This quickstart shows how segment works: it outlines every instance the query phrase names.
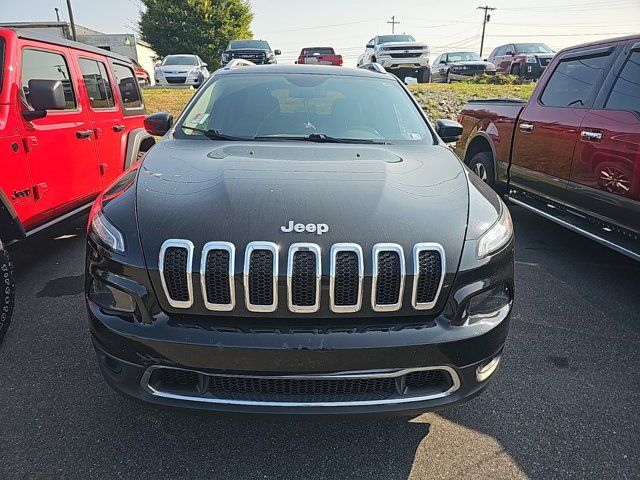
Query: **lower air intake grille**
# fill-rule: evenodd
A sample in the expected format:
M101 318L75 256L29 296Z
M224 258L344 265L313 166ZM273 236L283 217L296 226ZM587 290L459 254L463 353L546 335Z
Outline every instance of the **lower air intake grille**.
M271 305L274 303L273 278L273 252L269 250L254 250L251 254L249 265L249 289L250 303L253 305Z
M183 302L189 301L189 294L187 268L188 250L181 247L170 247L166 249L164 256L164 270L163 274L168 294L171 300Z
M419 303L430 303L434 301L439 288L442 270L441 255L436 251L425 250L418 253L418 265L419 269L418 276L418 280L416 295L416 301Z
M399 253L394 251L380 251L377 258L378 264L377 288L375 293L377 305L392 305L399 302L401 280L402 276Z
M197 372L160 367L152 370L147 378L148 385L159 395L167 394L182 395L195 401L230 403L239 402L263 402L274 405L293 402L301 405L305 404L343 402L387 402L414 397L418 399L442 396L456 389L459 385L458 378L454 371L445 367L428 370L403 370L390 374L381 373L377 376L369 372L352 372L348 375L324 375L320 374L304 376L275 376L218 374L212 375Z
M205 270L205 279L207 302L211 304L226 305L231 303L231 297L229 271L230 253L226 250L210 250L207 255Z
M296 306L313 306L316 302L316 256L314 252L310 251L296 251L293 256L292 275L292 304Z
M352 251L341 251L336 254L335 267L335 282L334 301L336 306L353 306L357 305L359 292L359 273L358 258L356 252Z

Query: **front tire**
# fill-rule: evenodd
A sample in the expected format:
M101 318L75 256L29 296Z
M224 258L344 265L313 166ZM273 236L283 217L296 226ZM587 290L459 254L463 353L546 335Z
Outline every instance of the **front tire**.
M424 68L420 70L418 79L419 83L429 83L430 81L431 73L429 68Z
M490 187L495 190L496 188L494 162L489 152L479 152L473 156L468 165L470 169Z
M13 266L8 252L4 247L0 239L0 345L8 329L10 323L13 311L15 299L15 284Z

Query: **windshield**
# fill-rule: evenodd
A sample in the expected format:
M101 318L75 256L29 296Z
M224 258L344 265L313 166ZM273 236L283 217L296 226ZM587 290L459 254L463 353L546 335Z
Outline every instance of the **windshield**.
M415 42L415 40L413 36L409 35L385 35L377 37L379 38L379 43L402 42Z
M269 46L268 42L260 40L235 40L230 42L228 50L245 49L250 49L271 50L270 46Z
M515 44L516 53L554 53L549 47L544 44Z
M280 74L228 74L206 86L186 112L176 134L177 138L227 136L243 139L309 139L314 137L329 141L344 140L366 143L400 143L404 144L433 143L433 138L426 122L409 96L396 80L389 78L372 78L336 75Z
M192 55L171 55L166 57L162 63L162 65L173 66L180 65L184 65L195 66L199 64L196 57Z
M448 62L473 61L482 61L479 55L473 52L454 52L448 54Z

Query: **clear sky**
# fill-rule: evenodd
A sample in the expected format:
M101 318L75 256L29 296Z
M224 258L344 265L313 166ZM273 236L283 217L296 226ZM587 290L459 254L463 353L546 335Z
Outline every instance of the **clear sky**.
M368 39L378 34L391 33L391 25L386 23L394 14L401 23L395 27L397 33L410 33L430 46L433 58L442 51L465 50L479 51L482 13L475 7L486 4L496 8L487 27L484 56L488 55L493 47L507 42L543 41L555 50L587 41L640 32L640 0L447 0L252 0L255 17L252 27L255 37L268 40L274 48L283 50L282 63L292 63L303 46L334 46L345 58L345 64L353 66ZM76 22L91 28L108 33L134 32L142 2L138 0L72 0ZM0 22L55 20L54 7L58 7L66 20L66 0L0 0Z

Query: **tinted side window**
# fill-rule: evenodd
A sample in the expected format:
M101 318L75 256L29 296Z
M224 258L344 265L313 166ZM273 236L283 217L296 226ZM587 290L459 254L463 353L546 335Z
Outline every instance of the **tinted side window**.
M606 105L606 109L625 110L631 110L640 113L640 52L633 52L626 62L622 70L615 83Z
M23 51L22 62L22 92L27 103L30 104L28 82L33 79L54 80L60 80L63 85L66 104L66 109L76 109L76 103L75 95L67 63L63 55L56 53L29 49Z
M79 63L88 95L91 107L97 109L113 108L115 104L112 90L105 66L102 62L80 58Z
M113 70L123 104L125 109L133 109L142 107L142 101L135 75L130 67L124 65L113 63Z
M609 61L609 55L594 57L572 59L560 62L548 81L540 101L543 105L557 107L579 107L587 105L592 101L595 88L602 78L606 67Z

